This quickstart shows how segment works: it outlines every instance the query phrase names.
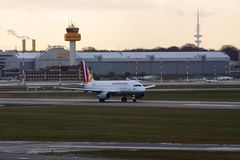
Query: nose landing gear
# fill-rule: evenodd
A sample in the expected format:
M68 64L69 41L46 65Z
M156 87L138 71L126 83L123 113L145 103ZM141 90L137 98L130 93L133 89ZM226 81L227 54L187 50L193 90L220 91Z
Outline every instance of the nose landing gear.
M135 95L133 95L132 98L133 103L137 102Z

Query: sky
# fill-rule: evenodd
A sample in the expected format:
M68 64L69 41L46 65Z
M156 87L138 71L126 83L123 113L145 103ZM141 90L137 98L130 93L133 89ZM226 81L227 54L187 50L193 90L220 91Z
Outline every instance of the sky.
M195 39L193 36L196 32L196 17L198 7L200 11L200 20L202 39L201 47L208 49L219 49L223 45L229 44L240 48L240 0L7 0L0 0L0 50L22 49L21 38L28 38L27 43L27 50L31 49L31 39L36 39L37 46L37 50L45 50L50 45L62 45L68 48L69 43L64 41L65 28L72 22L78 27L82 37L81 41L77 43L77 50L91 46L100 49L119 50L137 48L151 48L160 47L181 46L187 43L194 43Z

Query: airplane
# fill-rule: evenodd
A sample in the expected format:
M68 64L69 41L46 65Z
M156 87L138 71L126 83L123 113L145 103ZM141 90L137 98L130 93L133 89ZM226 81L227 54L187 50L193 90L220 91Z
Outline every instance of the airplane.
M146 75L148 76L138 77L133 77L137 80L146 80L147 81L151 80L155 80L160 76L152 75Z
M211 83L219 83L219 81L215 79L207 79L206 82Z
M203 76L202 80L208 83L219 83L219 81L215 79L208 79L204 77Z
M216 79L221 81L222 80L233 80L233 77L227 76L219 76L221 77L217 77Z
M98 81L94 80L93 76L84 60L81 64L83 81L81 85L83 87L81 88L71 88L59 87L62 89L79 90L96 93L99 100L99 102L104 102L109 99L110 99L111 96L122 96L121 102L127 102L127 97L129 96L131 97L133 102L136 102L138 98L139 99L143 98L144 96L145 90L151 88L155 87L157 85L152 85L144 87L143 84L136 80L113 80L105 81L107 80Z

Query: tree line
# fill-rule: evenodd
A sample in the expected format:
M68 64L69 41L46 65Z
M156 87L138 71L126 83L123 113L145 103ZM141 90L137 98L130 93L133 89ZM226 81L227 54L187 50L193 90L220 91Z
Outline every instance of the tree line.
M236 61L240 60L239 58L240 54L240 49L232 45L225 45L220 48L220 50L208 49L203 48L199 48L194 44L188 43L180 47L176 46L172 46L168 48L161 47L157 47L152 49L138 48L133 49L115 50L99 50L93 47L86 47L82 48L81 52L193 52L200 51L204 52L213 51L221 51L225 53L229 56L232 61Z

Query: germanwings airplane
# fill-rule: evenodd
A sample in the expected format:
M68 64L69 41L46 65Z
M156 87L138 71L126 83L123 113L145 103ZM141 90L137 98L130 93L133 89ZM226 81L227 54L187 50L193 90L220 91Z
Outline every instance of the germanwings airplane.
M134 103L138 99L140 99L144 97L145 88L146 89L154 87L156 85L152 85L144 87L139 81L133 80L127 80L101 81L94 81L93 76L90 71L85 62L86 61L82 61L82 69L83 85L82 83L83 88L61 88L64 89L68 89L75 90L73 89L87 91L96 93L99 100L99 102L104 102L112 96L122 96L121 102L127 102L127 97L129 97L129 95Z

